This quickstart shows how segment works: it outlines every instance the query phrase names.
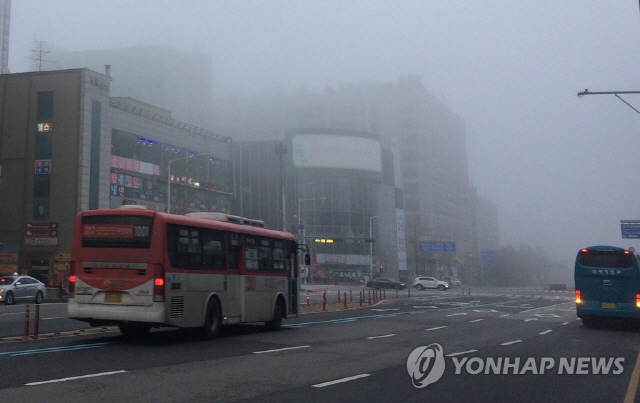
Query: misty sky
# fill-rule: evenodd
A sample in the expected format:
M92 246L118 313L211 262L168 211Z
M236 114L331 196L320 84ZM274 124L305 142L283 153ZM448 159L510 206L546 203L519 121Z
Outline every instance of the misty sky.
M312 92L347 81L365 80L392 81L405 74L419 74L428 90L447 104L466 122L470 178L480 193L498 204L502 243L538 245L549 249L551 256L571 265L579 247L595 244L611 244L640 249L640 242L620 239L620 219L640 219L640 116L613 96L588 96L580 99L575 95L582 90L640 90L640 13L637 0L576 0L496 1L486 0L396 1L283 1L35 0L13 0L9 66L12 72L27 72L38 40L70 50L115 48L149 44L165 44L188 50L198 50L213 58L215 98L238 91L246 94L280 86L293 92L304 86ZM627 95L625 99L640 110L640 95Z

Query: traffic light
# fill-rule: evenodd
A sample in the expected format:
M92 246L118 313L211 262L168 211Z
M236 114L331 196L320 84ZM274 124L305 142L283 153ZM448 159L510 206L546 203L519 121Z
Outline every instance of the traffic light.
M379 268L380 266L380 272L383 272L384 268L383 264L380 264Z

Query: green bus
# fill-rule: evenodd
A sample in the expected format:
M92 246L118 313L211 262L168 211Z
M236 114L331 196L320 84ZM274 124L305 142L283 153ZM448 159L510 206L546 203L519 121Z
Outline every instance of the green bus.
M574 275L575 281L575 299L577 315L586 327L592 327L600 320L606 318L640 318L640 274L637 257L634 251L612 246L590 246L579 251L576 258Z

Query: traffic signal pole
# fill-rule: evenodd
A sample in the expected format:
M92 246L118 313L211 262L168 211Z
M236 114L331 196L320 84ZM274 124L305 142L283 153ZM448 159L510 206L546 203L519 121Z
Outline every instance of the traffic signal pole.
M637 113L640 114L640 111L634 107L618 95L621 94L640 94L640 91L602 91L590 92L587 88L583 91L578 93L577 96L581 98L586 95L614 95L620 100L632 109Z

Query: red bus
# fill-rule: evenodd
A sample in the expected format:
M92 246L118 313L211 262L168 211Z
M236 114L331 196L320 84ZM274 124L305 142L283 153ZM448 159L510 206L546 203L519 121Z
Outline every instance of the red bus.
M299 245L290 233L266 229L262 222L218 213L187 215L177 215L132 208L88 210L77 215L74 222L70 269L68 314L70 318L87 322L93 326L117 325L123 334L131 336L145 334L153 327L198 328L206 338L215 338L222 324L264 322L269 330L279 329L283 318L298 316L298 250L307 250L305 245Z

